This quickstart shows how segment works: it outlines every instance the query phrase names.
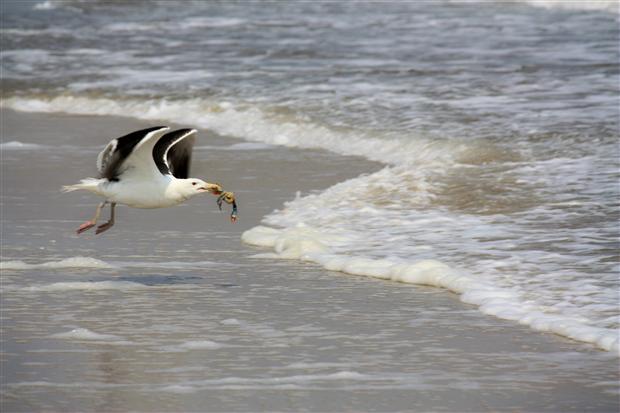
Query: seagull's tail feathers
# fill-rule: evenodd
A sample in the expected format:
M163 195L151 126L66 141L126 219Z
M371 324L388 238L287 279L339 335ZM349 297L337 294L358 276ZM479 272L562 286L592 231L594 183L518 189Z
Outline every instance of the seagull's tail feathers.
M62 192L70 192L78 190L86 190L100 195L100 190L99 185L106 180L104 179L87 178L81 180L80 183L72 185L66 185L62 187Z

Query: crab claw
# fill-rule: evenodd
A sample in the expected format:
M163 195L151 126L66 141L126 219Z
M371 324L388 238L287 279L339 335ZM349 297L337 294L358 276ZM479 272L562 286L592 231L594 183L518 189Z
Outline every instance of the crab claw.
M218 197L217 202L219 209L222 210L222 203L225 202L228 204L232 204L233 208L230 217L231 222L233 222L233 223L237 221L237 206L235 198L234 193L230 192L224 192Z
M230 192L224 192L218 197L217 202L218 206L221 211L222 203L225 202L228 204L233 204L233 206L235 202L235 198L234 193Z
M237 221L237 205L235 201L234 199L232 203L233 207L230 217L231 222L234 223Z

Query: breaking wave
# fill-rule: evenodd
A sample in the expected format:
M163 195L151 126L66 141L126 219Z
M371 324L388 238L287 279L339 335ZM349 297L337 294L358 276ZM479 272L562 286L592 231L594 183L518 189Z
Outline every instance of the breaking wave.
M587 324L578 318L549 313L545 306L524 302L516 289L502 288L456 270L441 262L432 259L409 261L394 258L390 259L381 259L333 253L347 241L345 236L333 234L326 234L324 230L300 225L295 228L277 229L263 226L259 226L245 232L242 237L243 241L249 244L272 248L275 252L274 257L289 259L298 259L316 263L328 270L411 284L426 285L446 289L460 296L461 301L478 306L483 313L527 325L536 330L552 332L579 341L590 342L605 350L619 352L618 331L613 329L596 327Z
M340 183L319 194L300 196L265 218L262 225L245 232L242 237L245 243L271 248L273 252L265 257L308 260L331 270L407 283L430 285L447 289L459 295L462 301L475 305L484 313L596 345L603 349L617 352L619 323L615 291L616 275L608 272L595 278L587 273L567 271L575 259L571 250L544 251L519 247L519 243L539 243L549 239L549 228L556 228L563 220L552 200L554 188L579 187L587 180L594 162L606 155L527 159L519 152L485 140L437 139L414 135L383 134L375 130L331 127L296 115L276 113L256 105L236 104L196 98L185 100L86 97L65 95L50 98L32 97L10 97L1 102L4 107L22 111L127 116L160 122L167 121L213 130L218 133L264 144L328 150L339 154L360 156L386 165L380 171ZM597 225L587 228L565 229L562 241L607 237ZM585 214L596 198L571 200L560 194L557 199L571 202L571 214ZM598 255L597 245L584 243L577 248L588 248ZM537 199L536 193L546 193L544 200ZM540 222L547 222L552 227L542 228ZM527 146L523 153L531 154L531 147ZM615 183L605 177L601 182ZM28 265L20 262L12 266Z

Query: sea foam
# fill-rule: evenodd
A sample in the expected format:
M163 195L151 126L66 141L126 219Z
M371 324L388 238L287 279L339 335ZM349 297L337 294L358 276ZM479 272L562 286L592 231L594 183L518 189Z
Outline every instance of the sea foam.
M54 338L81 341L88 341L116 345L129 345L133 343L119 336L111 334L104 334L95 332L85 328L77 328L66 332L54 334L49 337Z
M587 0L577 1L555 0L522 0L523 2L533 6L541 7L549 9L583 10L587 10L594 11L598 10L611 12L620 13L620 3L616 0Z
M224 345L210 340L191 340L175 345L164 346L159 349L168 352L184 352L194 350L215 350L220 349L224 347Z
M363 383L386 380L381 376L376 376L359 373L355 371L348 371L344 370L331 373L319 374L304 374L287 376L267 377L227 377L215 379L185 381L181 384L166 386L161 389L168 392L184 394L197 392L207 388L243 390L258 389L278 389L282 390L293 389L308 389L309 386L316 385L325 385L325 383L344 382L348 382L352 383L359 382ZM393 381L389 379L387 381Z
M74 268L115 268L115 266L100 260L94 258L77 256L56 261L51 261L35 264L26 263L20 260L0 262L0 269L5 270L18 270L41 269L51 269Z
M519 4L517 3L553 10L572 10L595 11L603 11L616 13L620 13L620 5L618 0L514 0L510 1L500 0L464 0L447 0L448 2L462 5L463 4L471 4L480 7L479 3L495 3L505 5L513 3L514 4Z
M38 144L19 142L21 141L8 141L10 142L0 143L0 150L25 150L42 149L46 147Z
M28 287L19 288L19 291L40 292L54 292L77 291L99 291L112 290L125 291L148 288L146 285L128 281L101 281L97 282L58 282L54 283L28 286Z
M326 232L300 225L296 228L276 229L263 226L256 227L243 233L242 240L249 244L271 247L282 258L294 258L317 263L329 270L405 283L427 285L446 289L459 295L462 301L470 304L477 305L482 312L504 319L515 321L541 331L548 331L580 341L590 342L605 350L619 352L619 339L617 330L589 326L571 318L560 315L548 314L535 305L525 303L520 300L517 292L506 288L500 288L455 270L442 262L430 259L407 262L396 260L352 256L332 253L329 247L334 237L322 235Z

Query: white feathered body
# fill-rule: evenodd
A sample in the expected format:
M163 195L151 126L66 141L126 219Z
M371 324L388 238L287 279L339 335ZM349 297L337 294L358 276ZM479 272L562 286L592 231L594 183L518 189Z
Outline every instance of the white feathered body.
M175 206L186 201L189 197L181 192L176 179L169 176L160 175L160 178L147 181L141 180L124 179L122 185L118 182L101 179L88 178L83 180L78 184L63 187L64 191L85 190L103 197L110 202L121 204L136 208L147 209L169 207Z

